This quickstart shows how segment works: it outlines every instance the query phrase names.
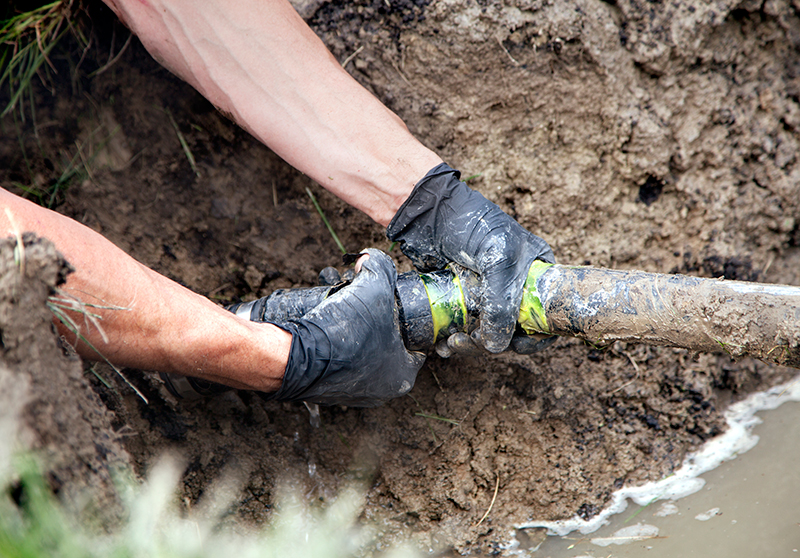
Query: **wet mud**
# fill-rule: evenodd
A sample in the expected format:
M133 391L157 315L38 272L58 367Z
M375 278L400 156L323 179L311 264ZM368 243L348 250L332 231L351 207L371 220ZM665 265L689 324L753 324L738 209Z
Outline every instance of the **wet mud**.
M407 122L412 131L467 177L473 186L551 244L560 263L800 285L800 167L797 160L800 124L799 6L788 2L678 2L655 11L647 1L502 2L322 2L305 6L308 21L352 74ZM379 525L386 543L410 536L423 547L484 554L500 552L520 523L596 515L616 489L662 478L681 465L684 455L724 429L723 410L732 402L793 377L795 370L726 355L619 342L603 348L564 338L540 355L429 358L410 395L377 409L322 408L320 428L311 427L305 406L263 401L256 393L232 392L201 402L176 401L152 371L122 371L149 400L146 404L109 367L29 354L15 364L28 378L71 378L63 388L42 380L32 392L59 402L81 392L87 399L65 424L84 424L87 437L105 440L93 472L121 459L141 474L165 451L176 451L187 459L181 502L191 507L212 480L234 467L246 478L230 522L268 522L278 485L288 483L322 506L353 478L369 481L364 520ZM110 69L91 79L87 73L106 63L111 36L128 36L101 7L95 11L97 43L75 80L69 78L80 54L61 52L52 62L63 71L35 89L35 119L3 118L0 146L0 186L19 192L18 184L48 187L56 182L73 160L87 162L56 198L57 210L98 231L145 264L221 304L254 299L280 288L315 285L319 269L340 262L337 248L304 190L311 188L347 249L391 248L381 228L292 169L217 112L194 91L151 60L136 40ZM57 404L17 407L23 422L70 454L70 437L47 421L62 411ZM44 307L28 303L14 311L44 316ZM196 173L183 151L176 127L196 160ZM4 341L26 318L16 317L3 332ZM402 271L411 267L396 248L392 253ZM35 335L53 344L48 326Z

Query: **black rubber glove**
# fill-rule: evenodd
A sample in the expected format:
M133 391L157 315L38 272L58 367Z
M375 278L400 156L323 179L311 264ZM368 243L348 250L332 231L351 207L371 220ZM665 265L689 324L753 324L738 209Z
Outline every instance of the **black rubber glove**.
M553 252L545 241L529 232L497 206L459 180L461 174L443 163L434 168L417 184L409 197L398 211L387 229L388 239L403 242L401 249L421 272L444 268L451 260L480 274L482 280L481 327L474 337L475 341L493 353L504 351L511 342L518 318L524 284L530 267L536 258L551 263L555 262Z
M300 319L276 324L292 334L292 344L288 363L281 388L270 397L279 400L305 401L327 405L341 404L350 406L371 407L407 393L413 386L417 373L426 359L424 355L407 351L400 333L398 311L395 300L395 292L397 275L394 264L386 254L377 250L365 250L370 256L354 279L352 283L329 297Z

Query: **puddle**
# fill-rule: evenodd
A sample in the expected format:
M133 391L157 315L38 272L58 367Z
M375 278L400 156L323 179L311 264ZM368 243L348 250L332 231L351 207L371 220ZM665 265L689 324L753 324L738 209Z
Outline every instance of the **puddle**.
M730 426L726 433L710 441L696 453L686 459L682 468L666 479L637 488L618 490L609 509L588 523L578 519L560 522L537 522L526 525L527 539L539 528L547 528L553 536L546 537L537 550L519 548L510 553L533 558L548 557L670 557L691 555L706 556L800 556L800 392L800 375L791 382L752 396L728 409L726 416Z

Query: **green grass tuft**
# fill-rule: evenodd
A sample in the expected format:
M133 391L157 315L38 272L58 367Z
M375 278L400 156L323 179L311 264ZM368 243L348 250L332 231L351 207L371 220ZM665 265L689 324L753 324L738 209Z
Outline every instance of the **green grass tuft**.
M0 117L7 115L18 106L24 122L24 113L22 103L25 96L32 97L31 82L37 74L41 76L40 70L55 72L55 68L49 58L49 54L70 27L68 19L70 15L71 0L58 0L27 12L20 13L0 22L0 75L0 87L9 87L9 101L0 113Z
M177 495L182 469L176 459L163 459L153 468L145 482L139 485L129 480L120 483L120 491L126 510L124 522L110 532L97 533L81 524L50 492L35 460L29 458L19 459L12 465L14 481L0 477L0 556L11 558L95 558L106 557L217 558L221 556L280 558L295 556L306 558L347 558L366 555L411 558L418 555L406 547L397 546L387 552L377 552L376 531L358 522L364 503L364 491L357 487L346 488L324 509L314 509L297 492L286 492L279 498L269 524L264 529L237 525L234 532L228 519L239 492L239 484L231 478L209 488L203 498L189 510L180 510ZM0 473L7 469L0 464Z

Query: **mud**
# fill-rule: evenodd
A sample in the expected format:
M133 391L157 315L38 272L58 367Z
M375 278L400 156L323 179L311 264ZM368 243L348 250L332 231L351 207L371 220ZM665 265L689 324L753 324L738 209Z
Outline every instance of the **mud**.
M56 337L51 313L46 304L49 297L60 296L56 290L70 269L49 241L27 234L21 238L22 250L15 238L0 241L0 330L2 334L2 361L0 365L0 423L10 430L4 434L3 452L27 449L35 451L51 488L73 511L92 521L103 521L100 527L111 528L121 509L114 485L115 475L121 474L130 463L130 457L111 428L111 415L87 381L80 359L69 352L67 342Z
M551 243L559 262L800 285L800 168L797 161L800 121L800 25L797 2L682 1L658 6L642 1L444 1L438 2L311 2L304 9L310 23L341 61L354 76L404 119L414 133L466 176L480 175L469 183ZM195 404L175 401L152 372L123 371L148 398L146 404L106 366L81 374L74 360L29 354L16 361L36 383L27 393L37 394L51 382L66 382L55 401L87 397L67 423L104 442L93 469L101 472L118 460L130 462L140 474L166 449L186 456L182 501L189 507L224 469L239 468L247 480L230 521L261 523L269 519L277 484L288 481L323 506L349 478L370 480L364 520L380 525L386 542L410 535L424 547L493 554L510 538L515 526L531 520L594 516L616 488L661 478L679 466L685 453L721 431L723 408L747 394L790 379L796 371L749 360L734 362L726 355L617 343L603 350L562 339L545 353L533 356L430 357L410 395L374 410L324 408L321 428L311 428L304 406L265 402L255 393L231 393ZM81 52L65 51L51 58L59 73L35 88L35 118L9 117L0 122L0 185L19 192L17 185L54 185L73 161L86 161L66 191L56 196L58 210L99 231L143 263L220 303L254 299L278 288L314 285L318 269L339 263L338 251L304 191L311 187L347 249L390 246L381 228L310 182L212 109L198 94L157 65L135 40L117 63L95 78L88 77L128 35L102 7L91 11L96 41L72 80ZM39 436L62 431L54 422L62 407L53 403L20 414L43 427ZM198 164L194 173L165 110L169 111ZM14 311L46 319L44 307L28 303ZM67 456L93 445L52 442ZM3 329L4 340L28 322L18 315ZM78 492L91 476L63 476ZM35 336L55 348L47 327ZM497 487L497 498L487 518L479 524ZM411 268L396 249L401 270ZM4 368L14 362L5 350Z

